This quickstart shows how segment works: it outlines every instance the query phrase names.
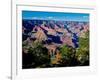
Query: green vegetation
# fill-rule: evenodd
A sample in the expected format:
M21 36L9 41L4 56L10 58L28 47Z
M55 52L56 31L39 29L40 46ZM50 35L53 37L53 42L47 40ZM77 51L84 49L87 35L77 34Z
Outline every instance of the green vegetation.
M62 57L60 63L62 66L66 65L64 66L69 66L73 65L73 60L75 57L75 52L76 52L75 48L69 47L68 47L65 45L64 45L60 48L60 52Z
M26 67L27 65L30 65L30 66L35 68L35 67L47 67L49 65L50 62L50 58L49 59L48 50L45 47L43 47L43 45L41 43L36 43L34 44L35 46L34 47L31 47L28 49L28 52L27 55L28 55L28 57L26 57L26 58L25 57L22 57L25 58L23 61L25 61L25 59L27 58L27 62L29 58L31 58L31 63L28 64L26 64ZM29 56L31 56L29 57ZM25 53L24 54L25 54ZM24 62L25 63L25 62Z
M84 65L82 66L87 65L89 65L89 32L87 32L84 37L79 37L79 47L75 49L76 48L69 47L65 45L64 44L61 48L60 46L60 52L62 57L60 63L62 66L74 66L81 65L79 66Z
M79 40L79 47L76 51L76 56L78 61L79 61L81 65L85 65L89 64L89 32L86 33L84 38L80 37Z

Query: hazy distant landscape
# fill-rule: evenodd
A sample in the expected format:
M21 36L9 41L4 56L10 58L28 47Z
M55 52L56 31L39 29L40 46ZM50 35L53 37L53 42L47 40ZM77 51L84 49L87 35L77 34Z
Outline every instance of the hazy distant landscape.
M22 19L22 67L23 69L36 68L42 68L59 67L63 67L80 66L89 66L89 21L78 21L76 17L76 21L60 20L52 20L54 19L47 20L39 19Z

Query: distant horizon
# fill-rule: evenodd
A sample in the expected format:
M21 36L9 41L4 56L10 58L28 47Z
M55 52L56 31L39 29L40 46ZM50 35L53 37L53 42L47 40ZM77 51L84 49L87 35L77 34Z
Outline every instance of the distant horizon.
M22 19L25 20L48 20L61 21L72 21L85 22L89 22L89 14L87 13L78 13L64 12L51 12L37 11L22 11Z
M43 19L21 19L24 20L39 20L44 21L42 20L47 21L62 21L62 22L65 20L53 20ZM84 22L89 23L89 21L68 21L67 20L64 21L70 22Z

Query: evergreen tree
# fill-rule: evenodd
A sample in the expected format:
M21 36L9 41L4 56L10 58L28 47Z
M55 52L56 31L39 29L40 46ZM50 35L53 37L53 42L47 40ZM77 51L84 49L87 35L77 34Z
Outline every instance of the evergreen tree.
M85 37L83 38L84 37L79 37L79 48L77 48L76 53L77 60L79 61L81 65L89 65L89 30L86 34L85 32Z

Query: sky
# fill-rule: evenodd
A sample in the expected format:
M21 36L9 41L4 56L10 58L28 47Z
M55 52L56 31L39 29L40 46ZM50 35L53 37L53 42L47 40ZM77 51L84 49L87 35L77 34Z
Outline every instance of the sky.
M50 12L36 11L22 11L22 19L26 19L33 20L35 19L40 20L51 20L64 21L76 21L89 22L89 14L87 13L75 13L61 12Z

